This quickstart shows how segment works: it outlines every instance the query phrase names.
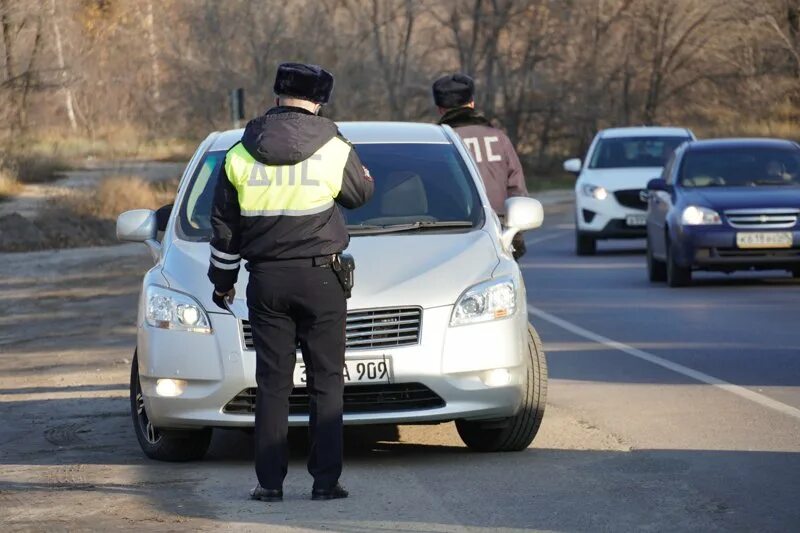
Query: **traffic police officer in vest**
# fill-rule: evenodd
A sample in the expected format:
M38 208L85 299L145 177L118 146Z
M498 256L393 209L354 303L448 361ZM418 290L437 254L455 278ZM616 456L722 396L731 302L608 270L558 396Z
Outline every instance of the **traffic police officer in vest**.
M484 182L490 203L495 212L503 219L505 212L504 202L507 198L515 196L528 196L525 178L519 158L510 140L503 131L493 126L489 120L475 110L474 96L475 86L472 78L463 74L458 73L441 77L433 83L433 97L441 116L439 123L451 126L461 138L472 154ZM515 260L521 257L526 251L524 239L521 233L517 233L512 242Z
M244 258L249 277L246 295L256 354L256 384L255 436L257 485L251 492L251 498L264 501L282 501L282 485L288 469L288 415L298 343L302 353L310 402L308 471L313 475L312 499L323 500L348 497L338 481L342 470L342 429L346 304L345 288L337 275L341 252L349 245L349 235L339 206L351 209L363 205L373 195L374 183L351 145L339 132L334 122L317 114L330 99L334 83L333 75L319 66L285 62L278 67L275 83L276 106L246 125L241 141L228 150L217 184L211 217L213 232L208 276L214 286L214 301L223 308L233 302L240 261Z

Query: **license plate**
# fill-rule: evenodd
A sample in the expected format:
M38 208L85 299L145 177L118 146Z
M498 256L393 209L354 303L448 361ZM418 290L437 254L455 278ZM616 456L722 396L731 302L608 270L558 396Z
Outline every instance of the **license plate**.
M738 248L791 248L793 243L792 232L740 232L736 234L736 243Z
M389 357L377 357L375 358L353 359L346 360L343 372L345 384L350 383L354 384L359 383L390 383L392 380L392 370ZM300 362L296 364L294 375L294 385L302 387L306 385L306 368L304 363Z
M646 215L628 215L626 218L626 226L645 226L647 220Z

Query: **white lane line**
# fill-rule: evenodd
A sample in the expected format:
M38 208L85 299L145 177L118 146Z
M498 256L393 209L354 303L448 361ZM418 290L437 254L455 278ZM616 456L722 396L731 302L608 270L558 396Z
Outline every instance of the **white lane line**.
M555 233L538 237L539 238L526 239L526 245L531 245L536 244L554 239L560 237L564 236L566 232L562 230L556 230Z
M685 376L729 392L750 401L800 420L800 409L783 403L764 395L704 373L671 361L650 353L600 335L560 318L529 304L528 313L586 339L593 341Z

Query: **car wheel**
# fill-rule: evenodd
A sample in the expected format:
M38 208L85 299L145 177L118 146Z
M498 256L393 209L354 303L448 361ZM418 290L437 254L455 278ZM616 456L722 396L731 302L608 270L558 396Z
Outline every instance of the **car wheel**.
M131 411L135 433L138 441L145 455L151 459L176 462L202 459L209 447L212 434L212 428L204 428L196 430L165 430L155 427L149 420L143 400L138 371L138 358L135 352L132 363L130 382L130 395Z
M667 270L666 274L667 282L670 287L684 287L691 284L692 272L691 267L684 267L676 263L674 245L671 243L667 243Z
M652 253L652 249L648 238L646 253L647 268L649 280L652 282L663 282L667 280L667 268L666 263L655 258Z
M798 279L796 278L800 278L800 268L796 268L791 270L790 269L790 274L791 274L793 278Z
M519 412L515 416L497 421L478 421L456 420L456 428L463 442L472 450L483 452L521 451L529 446L538 432L545 411L547 386L547 368L546 359L539 336L533 327L528 325L528 341L525 357L527 368L524 387L525 388L523 402Z
M596 239L589 235L584 234L576 230L576 254L579 256L583 256L594 255L596 252Z

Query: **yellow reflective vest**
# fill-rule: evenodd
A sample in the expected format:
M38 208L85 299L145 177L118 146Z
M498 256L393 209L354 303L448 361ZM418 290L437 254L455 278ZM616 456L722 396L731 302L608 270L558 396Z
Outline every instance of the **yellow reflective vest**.
M342 187L345 166L352 147L338 137L334 137L312 155L299 163L292 165L266 165L258 161L239 143L228 152L225 161L225 169L228 179L237 191L241 216L297 216L310 215L323 212L331 208Z

